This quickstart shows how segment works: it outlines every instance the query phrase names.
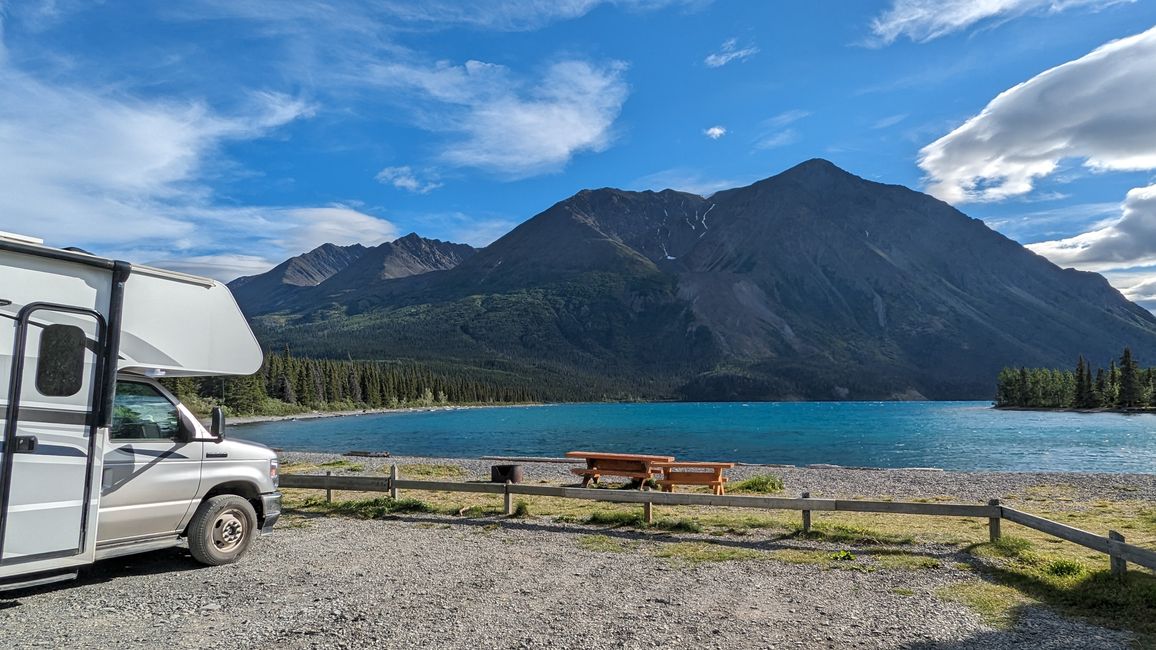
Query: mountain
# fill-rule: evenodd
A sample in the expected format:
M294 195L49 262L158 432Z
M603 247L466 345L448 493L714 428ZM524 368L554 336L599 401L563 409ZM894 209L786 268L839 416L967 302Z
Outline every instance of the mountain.
M358 281L342 282L366 257L314 287L303 288L270 310L242 303L262 339L308 355L417 360L502 372L565 396L706 399L786 399L991 398L996 374L1005 365L1068 367L1078 354L1105 361L1128 344L1141 359L1156 359L1156 317L1126 299L1097 274L1062 269L939 200L906 188L863 180L824 160L812 160L755 184L704 197L673 191L586 190L558 203L448 270L397 277L357 275Z
M302 300L317 293L336 296L355 292L359 289L386 280L452 268L476 252L471 246L423 238L413 232L394 241L368 248L359 244L343 247L327 243L307 253L292 258L263 274L239 278L228 284L243 309L250 314L265 313ZM317 291L306 291L313 287L318 287Z
M266 310L293 294L296 288L315 286L346 268L361 257L368 249L360 244L341 246L327 243L308 252L291 258L262 274L237 278L228 284L239 304L255 312Z

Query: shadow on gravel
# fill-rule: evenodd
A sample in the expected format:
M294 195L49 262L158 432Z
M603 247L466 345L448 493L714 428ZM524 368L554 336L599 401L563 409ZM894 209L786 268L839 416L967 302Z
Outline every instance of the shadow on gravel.
M122 578L189 571L197 569L210 569L195 561L185 548L171 548L151 552L98 561L93 565L81 568L78 579L60 582L33 588L0 593L0 610L8 609L22 605L20 599L45 593L71 589L80 586L103 583Z
M497 526L503 529L537 532L549 532L577 536L596 534L623 540L636 541L643 540L660 543L700 542L722 547L766 551L785 549L804 550L828 550L853 549L856 555L867 557L898 555L922 556L939 560L966 561L970 557L960 549L948 548L938 551L903 545L880 544L876 545L842 543L810 539L798 532L783 533L769 539L755 540L699 534L691 535L668 531L648 531L622 527L607 527L584 524L565 524L504 518L455 518L443 516L428 516L417 514L398 514L386 516L383 520L489 529Z

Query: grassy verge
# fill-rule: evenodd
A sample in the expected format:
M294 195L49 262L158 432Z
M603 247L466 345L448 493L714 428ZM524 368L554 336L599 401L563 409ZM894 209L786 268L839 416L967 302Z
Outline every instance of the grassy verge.
M1006 536L997 542L976 545L969 550L980 562L980 574L997 583L962 587L961 602L968 602L986 616L995 616L996 620L1014 619L1016 609L1026 602L1040 602L1069 615L1078 616L1106 626L1130 630L1136 633L1144 647L1156 647L1156 575L1140 570L1130 570L1122 582L1108 572L1106 556L1100 555L1097 563L1091 563L1080 557L1080 553L1043 544L1024 537ZM1010 588L1020 597L1014 598L1007 593Z

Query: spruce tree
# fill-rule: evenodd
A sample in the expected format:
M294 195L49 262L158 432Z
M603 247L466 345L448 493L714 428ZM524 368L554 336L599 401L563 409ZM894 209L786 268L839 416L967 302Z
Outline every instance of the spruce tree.
M1076 367L1075 407L1085 409L1091 407L1092 397L1092 393L1091 378L1086 361L1082 355L1078 359Z
M1119 390L1118 405L1125 408L1133 408L1139 405L1141 400L1141 387L1138 367L1133 358L1130 347L1125 347L1120 361L1119 376Z
M1102 408L1110 405L1108 392L1109 392L1108 382L1106 374L1103 368L1098 368L1094 385L1094 393L1093 391L1094 401L1093 408Z

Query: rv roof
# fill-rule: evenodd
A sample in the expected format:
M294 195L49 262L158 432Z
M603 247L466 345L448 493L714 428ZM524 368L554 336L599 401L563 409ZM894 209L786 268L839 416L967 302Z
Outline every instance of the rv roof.
M0 231L0 239L6 239L28 244L43 245L44 240L39 238Z
M30 248L27 252L35 254L37 249L41 249L46 252L51 251L80 261L103 262L111 264L112 260L78 250L62 249L44 245L44 239L0 231L0 240L7 240ZM214 280L204 277L141 265L133 264L133 273L137 273L206 286L214 285Z

